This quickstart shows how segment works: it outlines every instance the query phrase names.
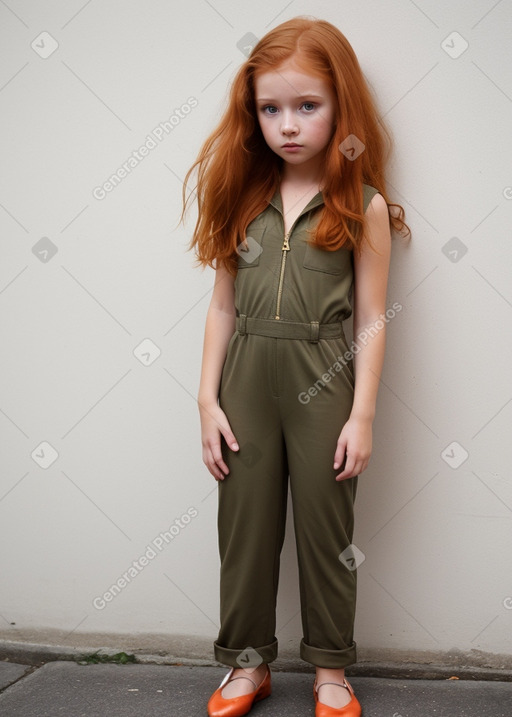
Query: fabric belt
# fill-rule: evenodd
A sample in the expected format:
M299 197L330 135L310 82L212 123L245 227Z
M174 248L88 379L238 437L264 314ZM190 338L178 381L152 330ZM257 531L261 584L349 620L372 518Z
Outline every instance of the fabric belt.
M303 339L315 343L320 339L327 338L338 338L344 336L342 322L326 323L321 324L317 321L312 321L304 323L277 319L267 319L255 317L249 317L241 313L236 319L236 329L240 335L249 334L255 334L278 338Z

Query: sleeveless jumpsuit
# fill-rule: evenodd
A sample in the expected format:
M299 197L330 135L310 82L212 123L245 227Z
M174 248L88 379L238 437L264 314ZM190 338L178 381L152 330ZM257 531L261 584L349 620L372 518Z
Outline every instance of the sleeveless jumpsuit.
M214 644L215 660L234 667L248 667L275 660L278 653L275 616L281 548L284 540L289 477L296 542L303 637L300 644L300 658L318 667L341 668L356 662L356 644L353 639L356 595L356 573L339 556L351 544L354 524L353 510L358 476L336 482L333 465L337 439L352 409L354 384L353 363L341 322L352 314L353 257L350 249L328 251L306 244L307 230L318 220L324 197L319 191L302 210L285 238L281 196L278 188L267 207L247 226L247 252L239 251L235 288L236 329L229 342L219 387L219 404L226 414L240 448L234 453L222 438L222 455L231 472L218 482L218 538L220 558L220 630ZM378 190L363 183L364 212Z

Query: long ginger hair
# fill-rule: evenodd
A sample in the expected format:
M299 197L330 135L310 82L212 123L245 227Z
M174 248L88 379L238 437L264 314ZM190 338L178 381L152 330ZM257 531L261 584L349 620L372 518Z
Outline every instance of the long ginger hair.
M235 276L237 269L237 248L243 239L249 222L265 209L280 183L280 170L283 160L267 146L259 125L255 100L255 76L278 68L290 58L307 73L324 78L335 94L335 129L326 150L324 178L322 192L324 201L319 220L309 241L326 250L334 250L344 246L357 252L361 251L365 228L362 183L374 186L387 202L391 229L410 234L401 205L390 203L386 192L384 170L392 145L390 133L377 113L371 93L350 43L334 25L324 20L296 17L277 26L260 39L234 78L230 91L228 106L219 124L202 145L198 157L187 173L183 185L181 223L186 210L185 189L192 171L198 166L197 196L198 217L189 248L195 247L198 264L212 266L222 264ZM364 150L352 161L338 147L350 135L354 135L364 144ZM392 214L391 206L399 210Z

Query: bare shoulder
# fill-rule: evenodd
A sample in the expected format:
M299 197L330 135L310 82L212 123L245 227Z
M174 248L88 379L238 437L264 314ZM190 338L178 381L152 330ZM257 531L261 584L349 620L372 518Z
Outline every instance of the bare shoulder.
M365 230L361 253L354 253L354 268L355 290L354 295L355 317L359 325L364 325L374 320L385 308L386 294L390 260L391 248L390 219L387 204L383 196L379 193L374 195L365 212Z
M365 214L368 219L380 216L384 216L389 218L388 209L387 204L382 194L378 192L373 196L366 210Z
M219 265L215 270L215 279L211 302L211 306L217 309L230 313L234 313L235 309L234 304L234 286L235 278L223 265Z
M387 253L390 248L391 241L390 222L388 206L385 199L382 194L376 193L371 200L365 212L366 228L365 235L371 245L376 249L378 253ZM369 249L368 244L363 249L363 254L368 253Z

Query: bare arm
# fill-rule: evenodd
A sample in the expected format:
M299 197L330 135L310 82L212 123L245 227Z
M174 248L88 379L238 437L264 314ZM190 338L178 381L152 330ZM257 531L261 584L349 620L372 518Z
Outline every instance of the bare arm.
M351 414L340 435L335 456L334 468L338 469L346 457L345 469L335 477L340 480L360 474L367 466L371 455L372 437L371 432L375 411L379 382L384 360L386 333L386 322L382 320L385 308L391 249L391 238L388 208L382 195L376 194L367 209L367 234L376 251L366 245L359 257L354 256L354 300L353 339L360 350L354 355L355 379L354 396Z
M366 247L359 258L354 257L355 282L354 303L354 341L362 348L355 356L355 388L353 405L351 415L372 420L375 415L375 409L380 377L384 359L386 335L386 323L381 318L386 309L386 297L391 248L388 208L382 195L378 194L373 198L367 211L368 231L371 241L379 254Z
M214 288L206 319L200 384L198 394L198 400L200 415L203 452L203 461L212 475L217 479L223 479L229 470L222 457L221 448L221 434L229 445L234 451L239 449L226 416L218 404L218 397L222 370L226 356L228 343L235 330L234 277L222 266L216 269Z
M203 348L203 353L201 375L198 399L200 403L207 403L217 402L221 374L226 355L227 346L235 328L234 285L234 278L223 267L216 268L214 287L206 319Z

